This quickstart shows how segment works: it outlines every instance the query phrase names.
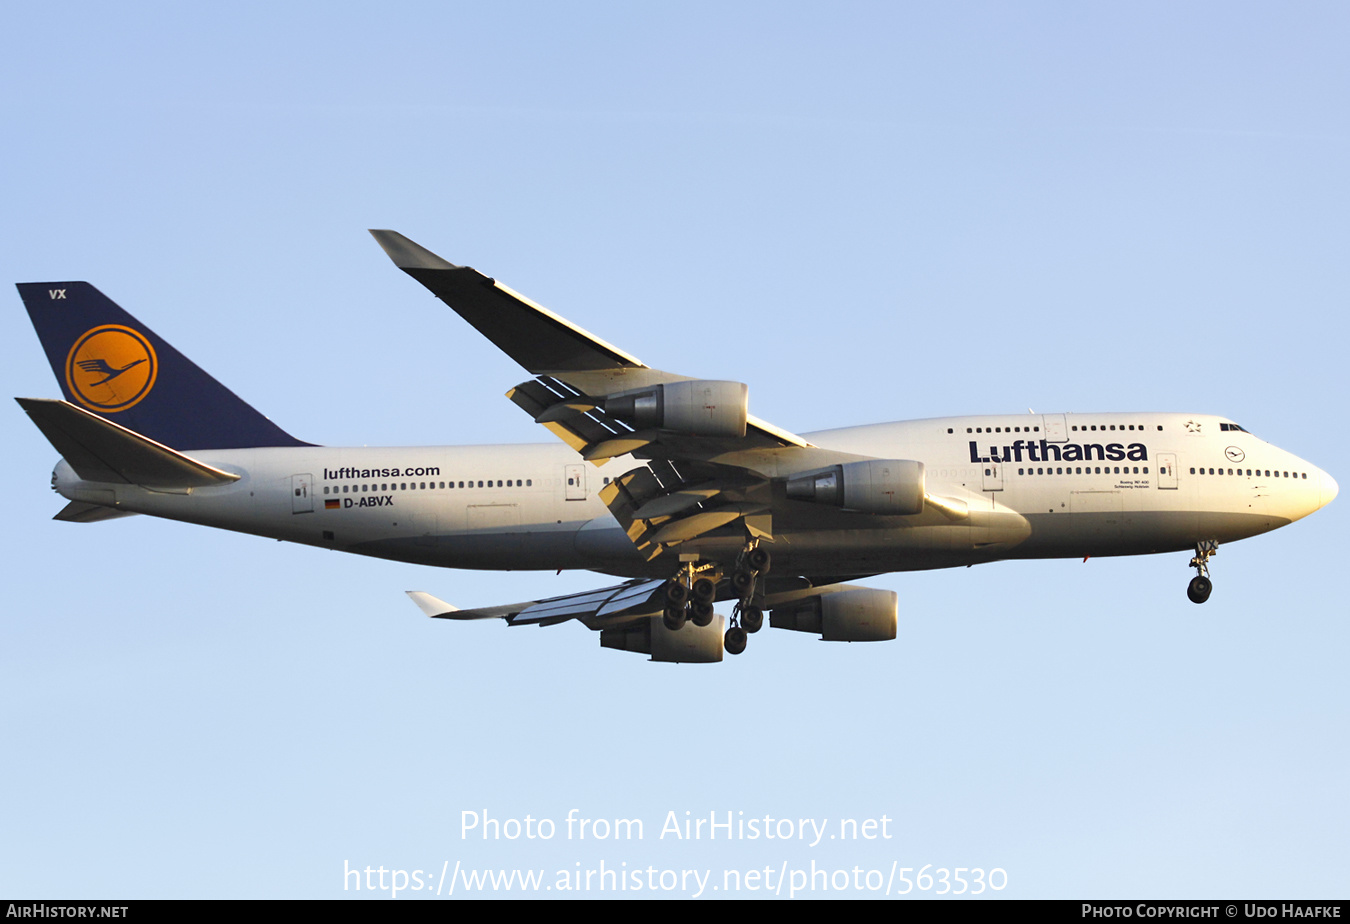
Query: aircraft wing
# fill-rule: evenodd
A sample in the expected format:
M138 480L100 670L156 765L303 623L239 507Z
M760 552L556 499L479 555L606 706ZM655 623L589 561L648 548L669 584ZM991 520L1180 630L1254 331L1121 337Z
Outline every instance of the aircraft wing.
M651 461L608 484L599 494L635 544L650 559L675 546L720 528L742 525L749 538L772 540L773 479L864 458L815 447L800 437L747 414L747 386L736 382L705 381L657 370L470 267L454 265L392 230L370 231L395 264L416 279L536 377L508 391L508 398L588 460L598 465L624 454Z
M564 424L563 430L574 430L567 442L585 441L588 445L602 442L605 434L585 426L567 427L568 419L595 410L577 398L602 398L653 385L695 381L689 377L652 369L627 352L604 341L473 268L452 264L398 233L387 229L370 231L395 264L427 288L541 382L547 391L562 386L562 394L533 391L534 403L552 411L541 424ZM800 437L753 417L748 422L745 446L808 446Z
M657 580L633 580L620 585L575 594L511 604L472 609L459 609L425 592L409 591L408 595L425 614L433 618L464 620L503 618L511 625L552 625L577 618L596 629L603 624L611 624L633 617L660 613L664 603L660 595L664 582Z

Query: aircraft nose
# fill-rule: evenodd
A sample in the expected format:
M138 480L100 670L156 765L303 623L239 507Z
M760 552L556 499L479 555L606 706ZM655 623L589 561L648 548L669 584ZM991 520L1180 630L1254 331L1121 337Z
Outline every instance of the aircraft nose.
M1331 502L1338 494L1338 486L1336 481L1327 473L1323 471L1320 476L1320 505L1325 506Z

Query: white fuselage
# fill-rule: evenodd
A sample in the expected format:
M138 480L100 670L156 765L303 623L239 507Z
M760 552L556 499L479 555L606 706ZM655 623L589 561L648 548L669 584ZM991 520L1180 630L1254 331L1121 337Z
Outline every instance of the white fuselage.
M911 517L885 517L783 499L773 525L775 567L818 578L964 565L1000 559L1122 555L1179 550L1203 540L1234 541L1282 526L1329 504L1338 486L1325 472L1216 416L1163 413L1112 413L961 417L879 424L804 435L821 448L880 458L918 460L925 464L927 494L938 503ZM644 562L597 494L606 482L643 463L627 456L593 467L562 443L418 448L269 448L192 452L193 457L241 477L234 483L165 494L134 485L82 482L63 461L54 472L54 486L64 497L146 514L361 554L454 568L512 570L580 568L624 575L665 576L669 562ZM734 555L744 536L730 531L689 542L687 550L712 559Z

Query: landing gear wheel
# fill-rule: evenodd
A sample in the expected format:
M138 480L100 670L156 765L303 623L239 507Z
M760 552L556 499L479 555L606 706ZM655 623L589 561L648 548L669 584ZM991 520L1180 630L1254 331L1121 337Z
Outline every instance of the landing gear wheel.
M1187 596L1194 604L1203 604L1210 596L1212 589L1212 583L1209 578L1208 559L1218 552L1218 540L1202 540L1196 543L1196 554L1189 564L1196 569L1197 575L1188 585Z
M768 550L758 547L756 547L749 552L746 559L747 563L751 569L762 574L766 573L770 570L771 560L771 556Z
M756 577L753 572L745 571L736 571L731 578L731 586L740 597L748 597L753 590L756 582Z
M763 622L763 612L761 608L752 605L746 607L741 611L740 618L741 625L747 633L756 633L762 628Z
M739 655L746 649L747 637L745 630L737 626L733 626L726 631L724 639L724 646L727 653L734 655Z
M713 620L714 614L713 604L708 602L697 600L690 605L690 610L691 614L690 619L695 626L702 628L709 626Z
M706 578L701 578L694 582L692 589L692 596L695 601L711 604L715 600L716 594L716 583L710 579Z
M667 629L671 631L677 631L684 626L686 619L686 613L683 607L677 607L668 606L665 610L663 616L663 622Z
M665 589L665 597L669 607L678 607L682 608L689 598L690 592L688 586L677 579L673 579L666 582Z

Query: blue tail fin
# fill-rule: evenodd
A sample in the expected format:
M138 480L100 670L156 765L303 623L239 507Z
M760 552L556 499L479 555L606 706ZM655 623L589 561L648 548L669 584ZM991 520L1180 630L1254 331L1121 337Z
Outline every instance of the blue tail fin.
M188 450L311 445L291 437L87 282L19 283L18 289L66 400L173 449Z

